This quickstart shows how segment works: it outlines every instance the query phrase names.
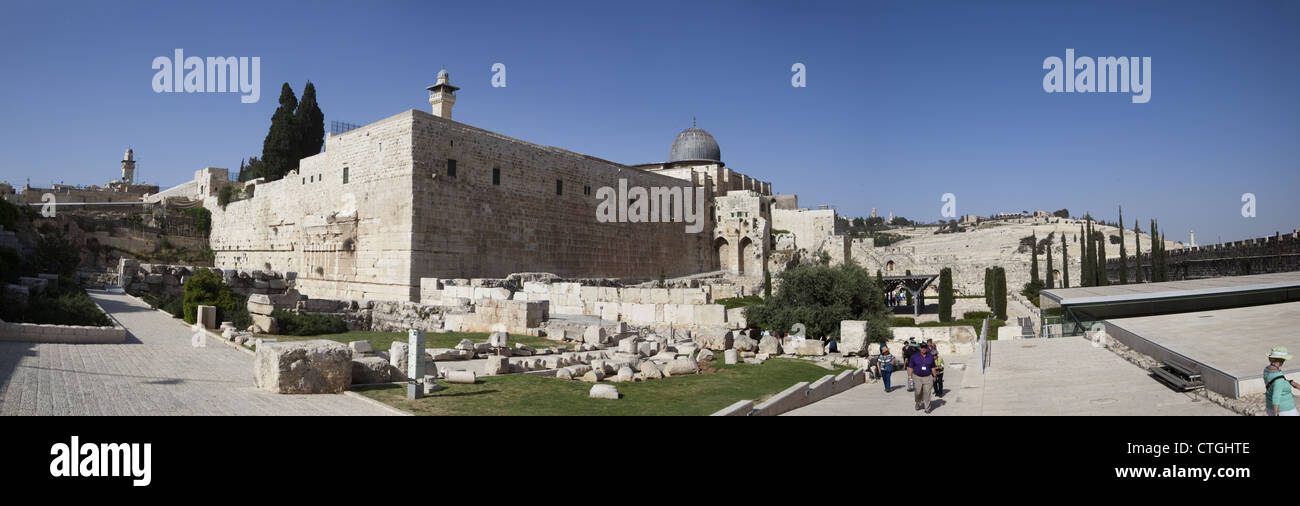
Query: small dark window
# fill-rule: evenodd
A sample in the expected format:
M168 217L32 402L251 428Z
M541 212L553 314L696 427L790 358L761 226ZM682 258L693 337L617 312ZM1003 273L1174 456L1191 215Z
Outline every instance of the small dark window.
M349 168L346 166L343 170L342 183L346 185L349 181Z
M452 159L447 159L447 173L449 177L456 178L456 160Z
M500 185L500 168L492 168L492 185Z
M588 185L584 185L584 195L590 195L591 193L591 187Z
M303 178L302 179L302 184L304 184L304 186L307 181L305 177Z
M556 194L558 195L562 195L563 189L563 184L562 180L557 179L556 184Z

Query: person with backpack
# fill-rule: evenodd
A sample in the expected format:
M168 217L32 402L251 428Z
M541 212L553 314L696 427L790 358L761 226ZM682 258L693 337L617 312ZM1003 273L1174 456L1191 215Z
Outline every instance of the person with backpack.
M1284 363L1290 356L1286 348L1282 346L1274 346L1267 357L1270 363L1264 371L1264 379L1266 386L1265 404L1267 416L1300 416L1300 411L1297 410L1291 388L1300 388L1296 382L1288 379L1283 375L1281 368Z

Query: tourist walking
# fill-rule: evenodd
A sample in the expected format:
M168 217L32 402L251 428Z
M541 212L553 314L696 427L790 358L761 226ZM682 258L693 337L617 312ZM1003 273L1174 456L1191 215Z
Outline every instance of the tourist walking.
M934 370L934 396L942 398L944 394L943 379L944 381L944 359L938 352L936 347L931 344L931 352L934 358L935 363Z
M916 411L924 409L926 413L930 413L931 392L933 388L934 356L929 353L929 346L925 343L921 343L919 351L913 354L908 363L909 372L915 379L915 388L914 399Z
M882 344L880 350L880 354L877 359L877 365L887 393L891 391L891 375L894 370L894 358L886 345Z
M1285 378L1281 369L1284 363L1290 356L1287 349L1282 346L1275 346L1267 357L1270 363L1264 371L1264 380L1266 384L1266 394L1265 399L1267 416L1300 416L1300 411L1297 411L1292 392L1293 387L1300 388L1296 382Z

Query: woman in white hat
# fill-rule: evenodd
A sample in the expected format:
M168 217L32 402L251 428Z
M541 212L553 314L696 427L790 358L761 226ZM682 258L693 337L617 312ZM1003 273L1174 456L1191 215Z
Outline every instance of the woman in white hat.
M1286 348L1282 346L1277 346L1272 349L1268 357L1270 364L1264 371L1264 380L1266 384L1266 411L1268 416L1300 416L1300 411L1297 411L1292 392L1292 387L1300 388L1297 383L1286 378L1283 374L1281 368L1285 360L1291 358Z

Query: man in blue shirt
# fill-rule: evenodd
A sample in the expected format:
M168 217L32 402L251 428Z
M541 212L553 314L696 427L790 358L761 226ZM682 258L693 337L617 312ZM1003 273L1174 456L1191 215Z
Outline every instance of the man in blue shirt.
M917 353L912 354L908 361L908 367L911 374L915 379L915 387L914 398L916 410L925 409L926 413L930 413L931 392L933 387L935 362L934 357L929 351L927 343L922 342Z

